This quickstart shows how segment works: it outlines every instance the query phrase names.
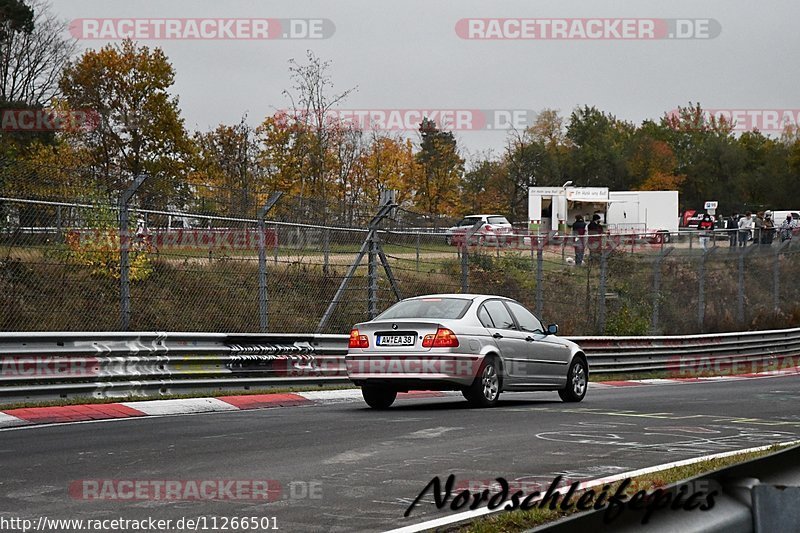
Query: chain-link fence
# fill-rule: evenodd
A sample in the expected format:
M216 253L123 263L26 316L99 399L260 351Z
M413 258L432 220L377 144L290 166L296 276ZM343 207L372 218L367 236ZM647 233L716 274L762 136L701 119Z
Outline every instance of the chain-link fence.
M622 335L698 333L786 327L800 325L800 284L796 282L800 238L730 247L727 234L676 234L665 240L663 235L595 235L583 237L530 235L519 230L506 234L445 230L454 221L427 217L390 205L361 205L286 196L277 199L267 212L270 195L258 193L245 200L226 190L206 191L188 187L195 200L187 200L181 185L182 205L174 198L143 201L142 192L168 189L145 181L135 192L136 181L80 195L62 188L12 197L7 174L0 182L0 331L160 330L238 332L347 332L352 324L368 319L401 298L423 294L471 292L503 295L515 298L569 335L611 334ZM196 197L205 197L205 208L199 208ZM249 205L237 216L234 206Z

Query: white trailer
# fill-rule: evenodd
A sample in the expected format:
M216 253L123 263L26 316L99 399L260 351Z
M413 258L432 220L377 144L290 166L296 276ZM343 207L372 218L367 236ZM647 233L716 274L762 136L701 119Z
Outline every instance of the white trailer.
M670 235L678 233L679 217L679 198L678 191L611 191L609 195L609 200L606 212L606 225L610 233L633 233L660 238L669 241Z
M588 224L594 214L599 214L603 224L610 233L634 233L658 240L669 240L670 233L677 233L679 220L678 191L610 191L606 188L598 187L530 187L529 192L529 221L531 232L568 234L567 224L571 224L576 214L582 214Z

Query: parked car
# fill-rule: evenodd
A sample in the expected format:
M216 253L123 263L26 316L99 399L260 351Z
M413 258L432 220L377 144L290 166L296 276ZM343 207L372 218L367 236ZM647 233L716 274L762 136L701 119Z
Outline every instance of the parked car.
M509 235L513 234L513 226L504 215L469 215L465 217L454 226L446 230L446 243L457 245L463 244L467 231L478 222L480 222L480 226L471 239L469 244L482 244L497 245L505 243L505 237Z
M354 325L350 335L348 353L345 358L348 377L361 388L365 403L376 409L387 409L394 401L398 392L413 390L459 390L474 406L489 407L496 405L501 391L556 391L564 402L580 402L587 392L589 370L586 356L578 344L557 336L558 325L552 324L546 328L538 318L516 301L505 297L470 294L436 294L402 300L371 321Z

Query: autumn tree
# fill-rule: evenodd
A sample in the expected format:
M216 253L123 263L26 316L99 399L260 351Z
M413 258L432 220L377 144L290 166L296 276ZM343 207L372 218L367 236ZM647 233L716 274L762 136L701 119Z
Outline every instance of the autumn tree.
M301 64L294 59L289 60L289 73L293 83L292 90L285 90L283 94L289 98L292 109L287 119L298 124L300 128L291 131L307 136L303 140L308 149L308 173L301 185L301 194L314 194L322 200L323 209L327 209L328 199L331 187L339 173L339 169L331 169L331 154L339 152L343 147L336 144L352 141L338 129L335 119L331 124L331 112L349 96L357 88L353 87L337 94L334 90L333 82L329 72L332 62L322 60L309 50L306 55L306 62Z
M60 82L60 87L70 109L90 109L100 117L97 127L83 136L82 141L91 154L91 163L107 175L117 176L116 187L120 189L134 176L145 172L153 176L138 195L144 206L183 205L187 191L178 187L178 179L187 169L192 148L181 117L177 97L170 94L175 75L174 69L161 49L139 46L131 40L125 40L119 45L108 45L99 50L88 50L68 65Z
M446 132L439 129L433 120L424 118L419 128L421 139L419 151L416 155L416 159L422 170L414 186L413 199L416 208L432 218L444 215L457 215L460 209L459 202L459 187L464 168L464 161L458 153L457 143L452 132Z
M264 179L264 172L259 162L259 145L256 133L243 117L237 125L220 125L212 131L202 133L196 132L193 139L196 149L189 181L195 185L198 206L202 211L219 213L231 216L252 216L258 208L266 193Z

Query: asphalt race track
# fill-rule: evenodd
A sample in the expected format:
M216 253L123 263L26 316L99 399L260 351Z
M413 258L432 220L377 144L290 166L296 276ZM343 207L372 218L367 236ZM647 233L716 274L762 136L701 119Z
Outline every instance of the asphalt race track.
M370 411L362 402L343 402L327 405L69 424L0 431L0 517L171 519L206 517L274 517L280 531L382 531L443 516L430 502L416 508L409 519L403 519L403 512L434 475L456 474L458 480L490 480L501 475L510 481L547 483L560 473L570 480L585 480L685 458L800 439L800 377L790 376L734 381L591 389L583 404L562 404L555 393L504 394L497 409L473 410L459 397L402 400L387 412ZM189 501L141 500L86 500L68 489L83 480L276 480L282 496L273 502L238 500Z

